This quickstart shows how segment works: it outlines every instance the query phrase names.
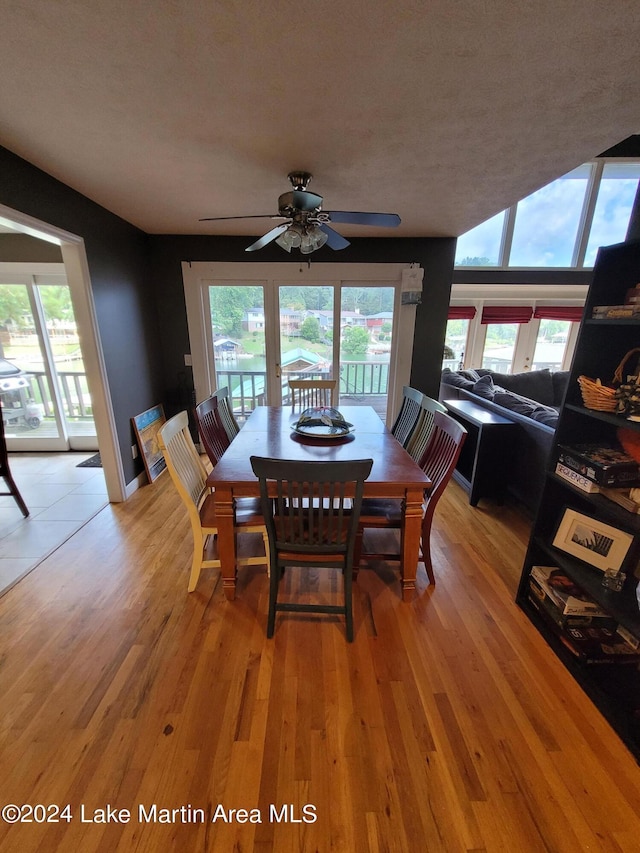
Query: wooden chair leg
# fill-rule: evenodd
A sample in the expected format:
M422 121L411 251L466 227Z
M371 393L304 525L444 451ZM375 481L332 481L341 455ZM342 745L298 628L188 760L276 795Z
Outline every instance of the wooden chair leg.
M344 573L344 600L345 608L346 638L348 642L353 642L353 624L352 601L352 568L347 567Z
M13 478L9 472L5 472L2 476L9 490L10 495L14 498L20 510L25 518L29 516L29 511L21 495Z
M423 520L421 536L421 547L423 560L425 569L431 585L435 585L435 578L433 570L430 547L430 539L433 513L429 513L428 508Z
M262 535L263 537L263 542L265 551L267 574L270 578L270 555L268 535L265 530Z
M194 550L191 570L188 588L189 593L195 591L200 575L202 565L204 548L206 541L208 535L196 535L194 532ZM198 549L198 540L200 540L200 546Z
M356 535L355 540L353 557L352 576L353 581L357 581L358 572L360 564L363 544L363 530L359 529Z
M274 633L275 627L276 608L278 587L282 572L274 571L270 574L269 604L268 608L267 637L272 638Z

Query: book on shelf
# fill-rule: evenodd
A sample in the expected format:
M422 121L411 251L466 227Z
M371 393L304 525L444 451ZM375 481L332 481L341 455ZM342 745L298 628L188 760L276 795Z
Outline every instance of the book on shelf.
M635 638L623 629L598 625L561 625L556 622L546 608L530 592L529 600L549 627L571 654L584 664L599 665L631 664L637 666L640 661L640 647L634 645Z
M632 646L619 632L604 628L591 626L589 627L575 627L569 628L560 635L560 639L571 652L585 664L628 664L637 665L640 660L640 650Z
M636 636L631 632L627 629L622 626L618 626L617 632L624 639L636 650L640 649L640 638Z
M590 625L595 624L616 629L617 621L589 595L583 590L563 571L557 567L533 566L530 573L530 592L536 596L557 624L564 626Z
M558 462L555 469L555 474L566 480L578 488L589 493L597 493L601 490L598 484L574 470L559 462Z
M621 506L628 511L635 514L640 514L640 489L636 488L604 488L600 491L605 497Z
M607 486L640 485L640 465L620 447L604 444L581 444L572 446L558 445L558 462L601 486Z
M613 319L636 318L640 318L640 304L634 303L630 304L605 306L595 306L592 310L592 319Z

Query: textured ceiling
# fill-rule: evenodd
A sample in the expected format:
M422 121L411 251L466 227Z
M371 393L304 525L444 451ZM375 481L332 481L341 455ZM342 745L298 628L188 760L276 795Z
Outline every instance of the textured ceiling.
M198 223L199 217L277 213L277 195L288 190L287 172L301 168L315 174L310 189L324 196L325 209L398 212L403 224L394 230L339 226L345 236L457 236L530 192L640 130L640 90L637 70L640 39L640 4L635 0L468 0L349 0L302 3L289 0L102 0L97 4L82 0L6 0L0 22L0 143L148 233L262 234L272 222Z

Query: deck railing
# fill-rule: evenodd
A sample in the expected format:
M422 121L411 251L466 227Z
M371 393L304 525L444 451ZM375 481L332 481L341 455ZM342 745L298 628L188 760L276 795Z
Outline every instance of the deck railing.
M339 393L365 404L368 398L386 396L388 388L389 364L382 362L341 362ZM228 387L233 400L233 406L236 416L243 418L249 415L257 405L265 404L266 372L216 367L217 381L218 387ZM288 372L282 376L282 400L285 405L290 402L287 384L290 379L329 379L329 370L319 370L314 372Z
M69 418L83 418L92 419L92 410L86 375L85 373L65 371L58 371L57 375L59 379L65 416ZM54 417L54 405L50 391L48 378L43 371L30 371L28 375L31 381L31 387L34 401L43 405L45 417Z

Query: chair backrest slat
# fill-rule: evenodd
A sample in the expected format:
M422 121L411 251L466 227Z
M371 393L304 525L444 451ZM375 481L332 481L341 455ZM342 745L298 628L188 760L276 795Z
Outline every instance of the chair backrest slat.
M337 380L333 379L327 380L310 380L299 379L297 380L289 380L289 385L292 408L306 409L306 408L326 406L335 406L336 402L335 398L337 385Z
M196 406L196 419L201 439L206 452L211 462L214 467L230 444L230 440L223 421L220 397L214 394Z
M343 462L301 462L251 456L252 467L260 482L262 505L270 541L275 551L272 555L276 566L278 552L291 551L303 554L352 554L360 511L364 481L372 468L372 459Z
M207 473L195 447L189 429L187 412L183 411L166 422L158 432L159 445L163 451L170 475L178 491L191 514L197 511L204 496L208 491L206 483Z
M419 461L422 456L430 438L434 425L434 416L437 411L446 414L446 408L438 401L424 395L423 394L420 403L420 411L413 429L405 444L405 448L415 461Z
M435 412L433 429L428 444L423 453L419 463L431 481L432 486L428 496L429 501L437 500L450 478L459 458L467 433L466 429L458 422L449 415L439 412Z
M223 387L214 392L212 396L218 400L218 406L221 420L230 442L238 433L240 428L233 412L232 401L227 387Z
M391 431L398 441L405 447L410 438L415 427L421 411L420 405L424 395L416 389L409 386L404 386L402 404Z

